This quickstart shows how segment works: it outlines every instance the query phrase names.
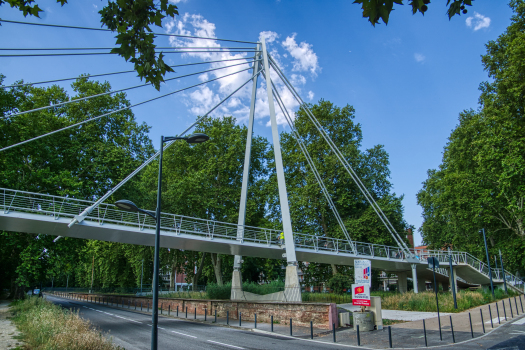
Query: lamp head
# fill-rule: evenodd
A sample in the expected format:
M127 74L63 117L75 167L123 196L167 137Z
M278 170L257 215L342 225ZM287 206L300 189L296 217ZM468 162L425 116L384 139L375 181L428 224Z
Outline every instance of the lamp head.
M209 136L205 134L201 133L195 133L186 138L186 141L191 144L196 143L202 143L207 141L208 139L209 141Z
M131 212L138 212L140 211L138 207L131 201L124 199L116 202L115 203L115 204L119 209Z

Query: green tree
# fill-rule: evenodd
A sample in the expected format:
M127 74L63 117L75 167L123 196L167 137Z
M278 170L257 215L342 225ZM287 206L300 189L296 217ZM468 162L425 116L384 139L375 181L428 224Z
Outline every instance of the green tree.
M139 77L154 85L156 89L160 91L160 83L164 82L163 78L166 72L173 72L173 69L164 62L162 53L156 56L154 40L155 36L149 26L154 25L162 27L161 22L163 18L178 15L177 7L166 0L161 0L157 2L153 0L121 0L111 1L99 12L101 16L101 23L113 32L117 31L116 44L121 46L110 51L119 55L133 63ZM34 0L0 0L0 6L5 3L20 10L24 16L31 15L39 18L42 10ZM68 0L56 0L63 6Z
M418 202L423 208L425 220L421 229L424 240L437 248L452 243L456 249L464 249L484 258L482 238L477 231L485 227L488 236L490 255L496 255L501 248L506 258L506 266L513 271L525 271L525 210L523 206L525 191L523 180L525 173L525 159L523 151L525 147L525 129L523 99L525 91L523 58L525 54L525 2L518 0L509 3L514 12L511 24L503 34L486 45L487 53L482 59L485 68L493 81L481 83L480 109L463 111L459 117L459 124L453 131L444 150L442 163L438 170L429 170L427 179L418 195Z
M362 151L361 146L363 138L360 125L354 122L356 110L350 105L340 108L328 101L320 100L318 104L309 106L315 116L333 141L356 172L379 205L383 210L398 232L404 232L408 226L403 219L402 197L398 197L391 192L390 176L388 155L381 144ZM352 239L357 241L391 245L396 245L393 239L364 197L345 169L304 112L300 110L296 115L295 126L305 145ZM294 230L322 237L346 238L338 224L304 155L300 150L292 133L282 132L281 137L282 153L292 221ZM271 205L274 221L280 222L280 214L275 178L273 174L270 180L273 196ZM337 267L333 264L332 269L333 274L337 274Z
M364 18L368 18L369 22L374 26L379 23L380 18L385 24L388 24L390 14L393 10L394 4L401 5L405 4L403 0L354 0L354 4L361 4ZM446 12L450 20L454 15L466 14L468 11L465 6L472 6L473 0L447 0L446 5L448 7ZM431 0L409 0L409 6L411 6L412 12L414 15L418 12L424 15L427 11Z
M0 161L0 186L19 190L89 199L103 194L151 155L153 148L147 134L150 127L136 122L131 111L121 111L94 123L84 125L67 133L59 133L3 152ZM44 111L13 117L9 115L18 111L110 91L111 85L80 78L71 85L76 96L70 97L65 90L56 86L45 88L25 87L0 90L0 146L4 147L97 115L129 105L125 94L109 95ZM3 233L0 237L1 258L10 256L9 269L2 277L2 285L8 285L14 293L17 286L28 287L51 276L77 275L78 264L88 262L91 271L91 259L79 256L87 241L65 238L53 243L53 237L18 233ZM116 195L128 197L137 192L132 182Z

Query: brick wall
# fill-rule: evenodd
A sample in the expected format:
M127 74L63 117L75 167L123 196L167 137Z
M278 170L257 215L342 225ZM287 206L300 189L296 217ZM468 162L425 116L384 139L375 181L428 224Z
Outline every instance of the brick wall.
M337 308L336 304L322 303L290 303L268 302L243 302L224 300L212 300L165 298L159 298L159 305L163 310L163 314L167 315L168 306L172 315L176 315L177 305L179 309L179 316L184 316L188 307L188 316L194 314L196 308L197 315L204 315L206 309L208 316L213 317L216 310L218 317L225 317L228 310L230 320L237 320L240 311L243 320L254 321L254 314L257 313L257 322L269 323L273 314L274 323L289 325L290 317L294 325L301 326L309 326L311 320L315 328L331 329L334 322L338 328ZM128 302L132 309L140 310L141 303L144 310L152 307L152 298L120 295L110 295L79 293L68 293L69 295L82 300L96 301L102 303L116 303L127 308ZM54 292L59 295L65 293Z

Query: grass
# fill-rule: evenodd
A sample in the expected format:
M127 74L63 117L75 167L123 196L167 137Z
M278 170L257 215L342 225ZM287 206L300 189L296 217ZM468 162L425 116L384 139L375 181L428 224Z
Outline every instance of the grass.
M117 350L122 349L114 344L108 339L88 321L81 318L78 313L63 309L41 298L36 297L32 297L27 299L13 302L11 309L14 315L13 320L22 335L23 340L26 344L26 349L33 350L67 350L71 349L82 350Z

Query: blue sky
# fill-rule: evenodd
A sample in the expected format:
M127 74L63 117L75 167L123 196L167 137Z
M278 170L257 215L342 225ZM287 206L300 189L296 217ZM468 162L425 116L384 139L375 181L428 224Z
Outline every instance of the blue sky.
M360 7L349 0L315 1L311 0L295 1L176 0L180 15L174 21L166 20L160 32L185 33L240 40L255 41L264 34L271 50L288 77L292 78L303 99L311 103L323 98L341 106L352 104L356 110L356 121L362 125L364 149L382 143L390 156L391 180L396 194L404 194L405 217L408 223L420 227L422 223L421 210L416 201L416 194L421 188L428 169L436 168L440 163L444 146L461 110L477 107L478 85L489 78L482 68L480 56L485 53L485 43L497 38L510 23L511 12L505 1L477 0L467 14L448 20L444 1L430 3L427 15L412 15L409 6L396 6L390 17L389 25L380 24L374 28L361 15ZM160 135L178 134L194 120L249 77L245 71L221 83L213 83L134 108L137 119L151 126L150 135L157 148ZM132 65L117 56L13 58L0 57L0 73L6 75L5 85L20 79L31 82L76 76L82 73L94 74L132 69ZM110 33L38 27L4 23L0 28L0 48L69 47L113 47L114 39ZM80 26L99 27L99 11L106 2L95 0L73 1L61 8L54 0L37 1L45 12L40 19L26 17L4 5L0 9L0 17L4 19ZM214 115L233 114L241 123L246 121L250 90L246 88ZM259 84L256 133L271 138L265 101L264 84ZM215 77L213 73L192 78L170 82L161 87L162 94ZM141 83L133 73L106 78L116 90ZM148 87L128 91L128 97L133 104L160 94L154 88ZM223 42L176 41L161 38L156 42L160 46L186 45L230 46ZM199 55L170 54L167 61L173 64L201 61L212 58ZM278 84L287 106L294 110L297 106ZM218 76L244 68L240 66L215 72ZM197 69L177 68L177 75L197 71ZM416 243L421 242L417 234Z

